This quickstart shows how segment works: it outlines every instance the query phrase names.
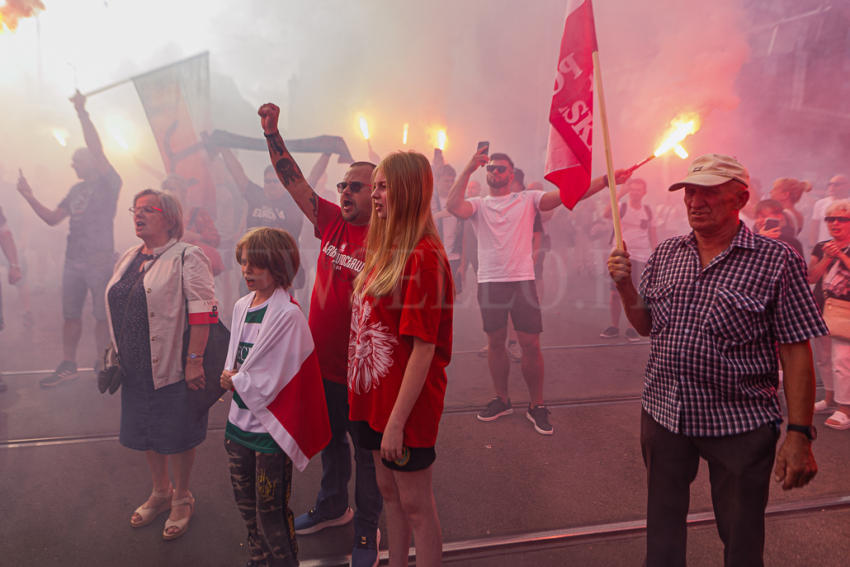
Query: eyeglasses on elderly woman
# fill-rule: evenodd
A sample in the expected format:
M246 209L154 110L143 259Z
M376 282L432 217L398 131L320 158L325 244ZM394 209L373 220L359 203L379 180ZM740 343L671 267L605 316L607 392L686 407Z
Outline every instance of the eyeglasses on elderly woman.
M155 212L163 213L163 209L161 208L149 205L137 207L131 207L127 210L132 214L139 212L147 214L151 214Z
M825 216L824 221L828 223L833 222L845 223L850 222L850 217L842 216Z

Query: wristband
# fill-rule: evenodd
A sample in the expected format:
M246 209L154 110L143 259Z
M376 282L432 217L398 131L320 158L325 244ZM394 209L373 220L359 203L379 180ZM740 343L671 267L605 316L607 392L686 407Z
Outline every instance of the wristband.
M264 137L268 139L273 137L276 136L280 135L279 130L274 130L276 131L269 133L265 133L264 131Z
M804 434L811 442L817 438L817 429L813 426L806 426L797 424L793 424L789 423L786 429L788 431L795 431Z

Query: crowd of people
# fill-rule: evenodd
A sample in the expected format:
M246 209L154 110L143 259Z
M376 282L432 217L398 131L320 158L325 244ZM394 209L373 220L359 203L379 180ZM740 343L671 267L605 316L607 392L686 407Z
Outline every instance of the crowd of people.
M141 528L168 512L161 537L169 541L187 531L196 504L189 487L196 448L207 436L207 408L197 409L193 394L215 383L233 394L224 439L236 504L247 528L248 565L298 565L298 538L353 521L352 566L377 566L381 536L378 518L385 512L390 566L406 565L412 536L418 565L440 565L443 538L431 483L452 349L453 307L472 265L494 397L475 416L485 423L514 412L507 383L512 360L519 363L530 400L525 415L539 435L555 433L544 393L541 298L543 262L550 244L544 225L561 202L559 192L528 184L510 157L481 144L461 170L413 151L392 153L377 162L354 161L337 184L338 204L326 199L315 190L331 156L324 153L306 178L278 129L279 108L270 102L258 110L270 157L262 187L252 182L230 149L215 148L247 206L244 234L227 249L208 210L187 204L189 181L170 174L158 189L137 192L130 210L138 243L116 258L112 225L122 180L108 160L79 92L73 99L87 145L73 154L72 166L80 180L54 210L42 204L22 174L17 189L38 217L51 226L70 218L62 284L63 358L40 385L49 389L76 378L84 299L91 294L98 352L107 351L121 370L115 382L99 384L102 390L121 391L120 444L145 453L152 480L151 494L130 516L131 527ZM683 192L689 234L658 241L659 215L645 202L647 183L623 169L616 172L624 249L609 238L610 324L599 336L619 338L621 312L629 321L626 340L649 336L650 352L642 400L641 445L648 478L647 565L684 565L688 492L701 457L709 462L714 507L727 565L760 565L764 542L764 514L772 469L785 490L805 485L818 471L811 450L814 411L831 411L825 426L850 430L850 181L837 174L808 217L799 203L812 184L791 178L778 179L764 200L743 164L728 156L711 154L695 159L686 177L669 189ZM211 327L228 308L217 298L216 282L233 255L241 271L241 298L233 304L227 358L220 376L208 375L204 362ZM289 505L293 466L301 470L318 453L323 472L313 507L295 515ZM320 243L307 317L293 295L308 281L297 239L305 219ZM0 217L0 245L10 264L9 283L22 277L13 238ZM609 186L604 176L591 180L584 199ZM815 360L826 397L815 401ZM349 505L348 485L354 471L356 510ZM485 190L470 178L482 167L486 173ZM777 453L781 422L787 418L787 434ZM812 245L806 269L803 241Z

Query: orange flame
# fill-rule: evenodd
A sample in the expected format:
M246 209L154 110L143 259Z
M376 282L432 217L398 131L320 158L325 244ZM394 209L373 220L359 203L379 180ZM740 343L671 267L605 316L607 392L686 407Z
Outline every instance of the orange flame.
M682 159L685 159L689 157L689 155L687 151L681 145L677 144L673 149L674 153Z
M403 145L407 145L408 141L409 125L408 123L405 123L403 127Z
M369 140L369 130L367 121L365 117L361 116L359 118L359 126L362 134L365 140Z
M676 147L688 136L696 132L700 126L700 121L698 115L693 114L681 115L675 118L670 122L671 126L665 135L663 140L655 151L653 156L657 157Z
M10 31L15 31L18 25L19 20L36 16L41 11L46 10L41 0L17 0L13 1L7 0L0 7L0 32L4 31L4 28Z
M445 148L447 141L447 135L445 129L441 129L437 131L436 142L436 147L441 150L445 150Z

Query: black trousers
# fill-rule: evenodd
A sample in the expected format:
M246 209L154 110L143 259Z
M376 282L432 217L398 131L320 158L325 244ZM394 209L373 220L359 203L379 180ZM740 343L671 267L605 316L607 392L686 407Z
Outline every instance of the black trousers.
M710 476L711 494L718 532L724 545L724 567L761 567L763 563L764 535L764 513L768 499L771 473L779 431L778 426L770 423L748 433L719 437L692 437L671 432L657 423L650 415L643 411L641 421L641 446L648 479L647 536L646 566L651 567L677 567L686 565L686 520L689 507L690 485L696 476L700 458L707 460Z
M247 546L251 559L259 564L277 567L294 567L298 565L293 513L289 508L292 474L292 462L285 453L270 454L257 452L229 439L225 439L225 445L228 455L230 473L237 507L248 529Z

